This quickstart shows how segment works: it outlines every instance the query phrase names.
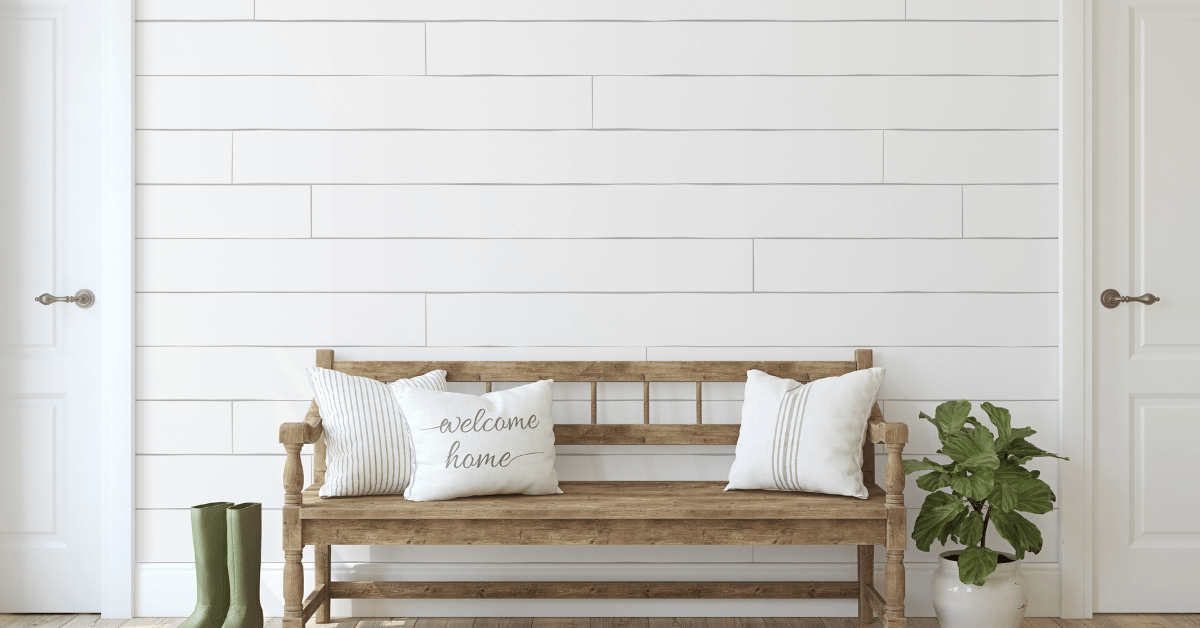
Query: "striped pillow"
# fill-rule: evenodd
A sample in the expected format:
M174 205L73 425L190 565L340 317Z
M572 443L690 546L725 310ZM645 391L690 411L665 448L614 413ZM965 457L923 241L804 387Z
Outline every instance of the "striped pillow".
M412 470L412 440L391 388L418 388L436 391L446 391L446 371L436 370L413 379L404 379L388 384L319 367L311 367L308 371L315 398L322 417L326 447L327 468L324 483L319 492L321 497L336 497L387 494L402 494L410 482Z
M884 374L883 368L870 368L835 377L819 379L807 384L780 378L755 370L749 371L744 399L740 431L726 489L756 489L814 492L868 498L861 469L867 422Z

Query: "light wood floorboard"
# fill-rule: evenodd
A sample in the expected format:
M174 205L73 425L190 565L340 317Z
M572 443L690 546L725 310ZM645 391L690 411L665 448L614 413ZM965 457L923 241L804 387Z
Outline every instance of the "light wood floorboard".
M333 624L319 624L319 628L860 628L856 618L334 618ZM159 617L124 620L106 620L95 614L0 614L0 628L177 628L186 617ZM1109 614L1096 616L1088 620L1071 620L1044 618L1026 618L1021 628L1200 628L1200 614ZM909 618L909 628L938 628L938 622L932 618ZM267 618L263 628L279 628L281 623L278 618ZM317 624L310 622L310 628L318 628ZM879 626L877 619L871 626Z

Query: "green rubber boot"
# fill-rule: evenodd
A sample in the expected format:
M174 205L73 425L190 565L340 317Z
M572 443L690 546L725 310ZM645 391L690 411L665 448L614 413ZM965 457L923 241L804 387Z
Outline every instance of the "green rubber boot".
M242 503L227 509L228 551L227 562L231 596L230 606L221 628L262 628L264 621L260 598L260 585L262 517L261 503Z
M179 628L220 628L225 620L230 600L229 575L226 565L227 543L227 510L234 504L227 502L219 502L195 506L190 509L197 582L197 602L194 612Z

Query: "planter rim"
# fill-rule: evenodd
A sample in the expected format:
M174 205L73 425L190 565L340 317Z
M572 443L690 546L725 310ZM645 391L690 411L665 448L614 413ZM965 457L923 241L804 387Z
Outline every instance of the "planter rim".
M998 554L1009 558L1011 562L1007 563L998 563L996 569L995 573L1014 571L1020 568L1022 561L1015 558L1014 554L1006 552L997 552ZM939 561L940 565L955 572L959 570L957 561L948 560L948 556L961 555L964 550L949 550L939 554Z

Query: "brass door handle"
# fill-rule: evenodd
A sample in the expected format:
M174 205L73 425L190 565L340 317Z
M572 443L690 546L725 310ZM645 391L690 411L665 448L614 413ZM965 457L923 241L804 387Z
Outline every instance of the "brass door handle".
M1122 303L1131 302L1136 302L1148 305L1152 305L1162 299L1150 293L1147 293L1137 297L1131 297L1121 296L1118 290L1112 289L1107 289L1101 294L1100 301L1103 306L1110 309L1115 308Z
M85 309L93 305L95 301L94 293L87 289L82 289L72 296L58 297L45 293L35 298L36 301L44 305L59 302L74 303L79 307Z

